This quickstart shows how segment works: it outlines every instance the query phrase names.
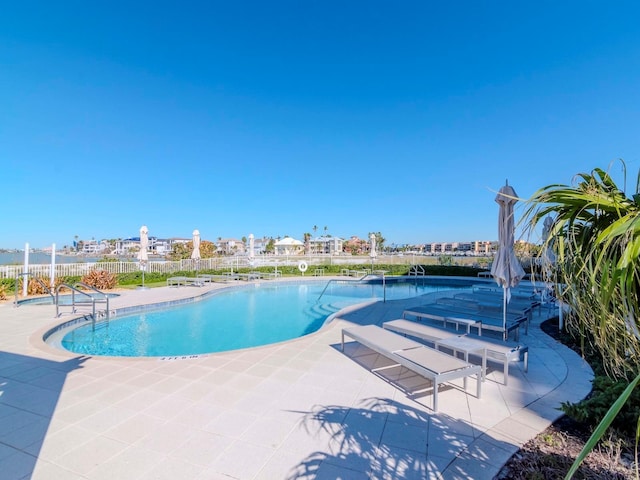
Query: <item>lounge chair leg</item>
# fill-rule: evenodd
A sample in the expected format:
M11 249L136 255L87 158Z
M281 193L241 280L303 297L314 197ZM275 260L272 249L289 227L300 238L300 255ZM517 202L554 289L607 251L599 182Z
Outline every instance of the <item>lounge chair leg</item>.
M437 412L438 410L438 385L435 381L433 382L434 388L433 407L434 412Z

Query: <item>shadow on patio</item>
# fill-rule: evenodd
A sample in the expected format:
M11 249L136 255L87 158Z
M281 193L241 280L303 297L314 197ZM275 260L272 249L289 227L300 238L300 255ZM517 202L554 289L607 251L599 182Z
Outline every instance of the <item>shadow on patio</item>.
M87 357L80 357L65 361L59 362L0 351L0 465L2 465L2 478L29 478L33 472L53 414L68 373L80 367Z
M330 406L318 406L309 412L305 411L301 426L310 436L327 435L329 439L328 451L317 451L307 456L289 473L288 479L350 478L409 479L420 479L436 477L444 472L458 455L467 455L466 450L480 434L471 426L464 422L443 414L434 415L387 398L374 398L365 399L360 407ZM507 443L492 439L491 448L513 448ZM492 452L482 452L475 448L473 454L488 457ZM455 474L464 476L465 472L459 471Z

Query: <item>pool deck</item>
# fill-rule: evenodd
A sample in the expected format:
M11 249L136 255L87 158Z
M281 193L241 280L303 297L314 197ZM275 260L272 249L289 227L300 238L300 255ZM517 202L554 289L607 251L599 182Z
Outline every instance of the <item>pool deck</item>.
M369 369L389 362L356 342L347 343L344 354L340 349L341 328L361 324L377 324L400 317L404 309L425 302L415 298L372 304L347 312L317 333L285 343L233 352L184 358L119 359L80 356L46 347L40 339L45 330L71 317L68 313L55 320L55 306L0 304L0 466L3 479L89 480L236 479L469 479L492 479L511 455L560 416L560 402L581 400L591 389L592 370L577 354L544 334L538 326L548 312L534 316L529 333L520 339L530 347L529 372L524 374L521 363L512 365L508 388L503 385L500 368L491 372L482 386L482 398L475 398L475 379L469 381L468 395L455 388L442 389L438 413L432 412L432 393L414 396L395 385L414 386L426 381L404 370L390 369L382 377ZM127 291L112 301L112 308L175 300L226 286L215 284L202 287L159 288Z

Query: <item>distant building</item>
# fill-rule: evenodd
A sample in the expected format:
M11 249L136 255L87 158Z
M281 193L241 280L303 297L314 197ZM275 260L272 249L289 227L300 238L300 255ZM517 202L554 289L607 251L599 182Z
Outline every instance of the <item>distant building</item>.
M428 243L424 245L424 252L430 254L447 254L470 255L484 255L489 254L495 250L496 242L486 241L472 241L470 242L440 242Z
M263 237L261 238L254 238L254 255L260 255L266 253L266 248L271 238ZM249 240L248 238L244 245L245 251L248 256L249 254Z
M350 239L343 243L342 249L345 253L349 254L358 255L363 254L368 252L370 248L370 244L368 240L361 239L357 236L351 236Z
M338 237L328 236L320 236L322 237L313 238L309 240L311 254L326 254L328 255L342 253L343 251L344 240Z
M220 239L216 244L216 253L223 255L227 255L244 254L246 250L245 244L240 240L232 238L226 239Z
M83 241L82 248L82 253L88 255L98 255L109 251L109 246L108 242L104 241L98 242L94 240Z
M290 237L285 237L280 240L275 242L274 247L276 255L299 255L304 253L304 243L298 240L294 239Z
M170 239L161 239L154 237L149 237L149 248L151 252L157 255L161 255L163 256L169 254L173 248L173 244Z

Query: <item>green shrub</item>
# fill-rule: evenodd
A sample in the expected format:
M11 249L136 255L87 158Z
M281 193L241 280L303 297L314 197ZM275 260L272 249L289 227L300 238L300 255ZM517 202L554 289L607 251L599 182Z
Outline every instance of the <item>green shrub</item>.
M423 265L426 275L476 277L481 268L466 266ZM145 283L158 283L165 282L169 277L178 276L187 276L192 277L198 274L207 274L220 275L230 271L228 267L221 270L203 269L197 272L191 271L179 271L168 273L145 272ZM346 268L353 270L371 270L371 263L354 265L328 264L310 265L305 273L305 277L311 277L316 268L324 269L324 275L340 275L341 271ZM407 265L401 265L373 264L374 270L384 270L388 276L407 276L411 267ZM142 271L116 275L118 284L122 286L142 284ZM277 267L278 272L285 276L302 276L296 263L295 265ZM271 266L260 266L258 267L245 267L233 270L239 273L247 273L251 271L259 271L265 273L274 273L275 267Z
M564 402L561 407L562 411L570 417L591 427L595 427L630 383L626 379L620 379L616 380L601 374L595 376L592 383L593 389L590 395L579 403ZM628 436L633 436L637 425L637 421L640 416L640 391L637 389L632 392L631 396L612 423L612 427Z
M578 331L576 324L569 316L566 325L566 332L559 334L558 340L580 354L589 364L594 372L594 378L592 382L592 391L586 398L577 403L563 402L560 408L569 417L593 428L597 426L610 408L630 383L624 378L614 379L607 374L601 352L595 348L591 333L584 331ZM635 389L630 397L612 423L612 427L629 438L634 438L638 419L640 415L640 389Z
M167 278L173 276L182 276L193 275L193 273L185 272L177 272L169 274L166 274L154 272L145 272L144 278L146 283L154 283L166 281ZM142 282L142 271L138 271L136 272L120 274L117 276L118 284L122 286L133 285L140 285Z

